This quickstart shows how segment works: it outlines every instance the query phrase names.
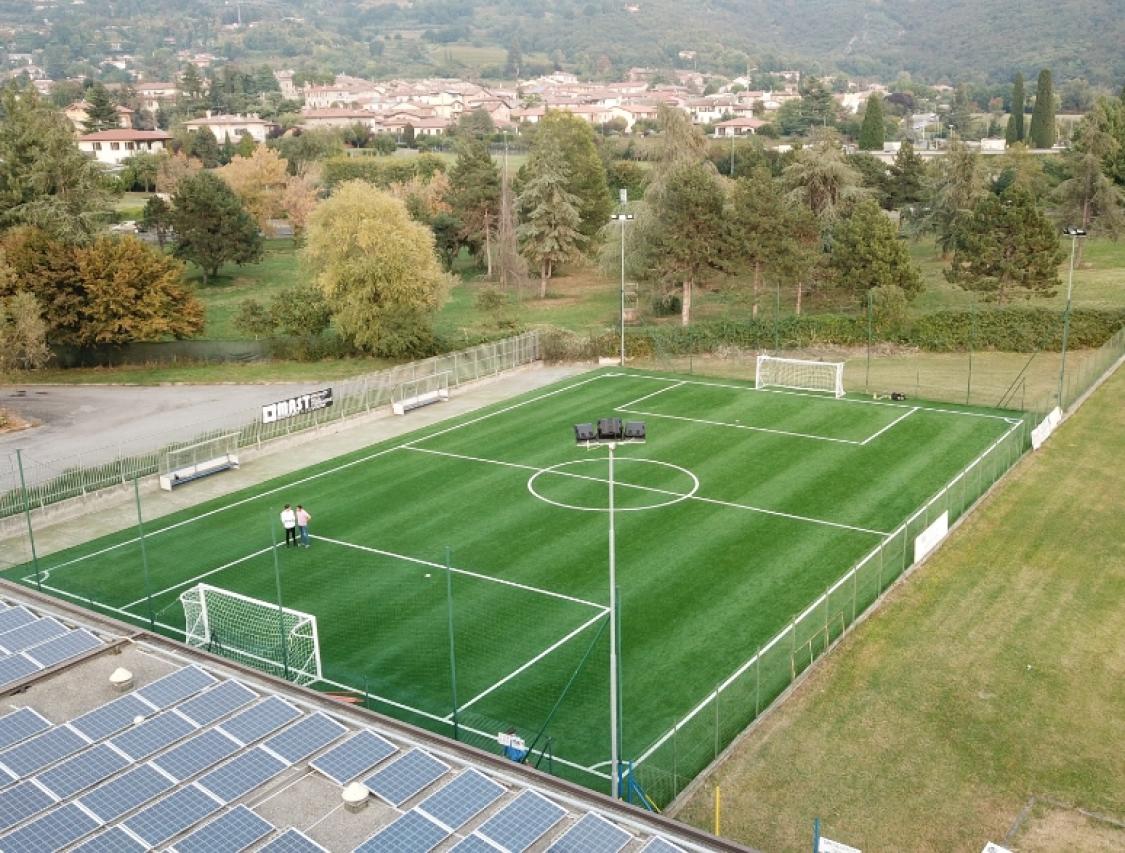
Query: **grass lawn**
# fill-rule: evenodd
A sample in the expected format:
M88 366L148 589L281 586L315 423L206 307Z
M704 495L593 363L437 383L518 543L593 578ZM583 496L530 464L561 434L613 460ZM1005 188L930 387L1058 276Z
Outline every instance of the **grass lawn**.
M827 836L866 850L980 850L989 839L1019 850L1123 849L1125 833L1119 825L1090 820L1070 807L1125 820L1125 769L1120 746L1125 740L1125 552L1125 516L1121 514L1125 477L1125 371L1119 371L1038 454L1030 458L972 519L774 714L766 719L680 810L679 818L710 828L713 785L722 786L724 835L767 850L807 850L814 816L820 816ZM1039 800L1022 827L1005 838L1031 796Z
M573 421L617 412L649 422L649 443L619 446L615 469L623 695L623 756L638 759L721 682L880 542L905 560L903 519L1002 437L1018 440L1021 421L995 413L755 390L741 383L703 381L682 375L599 372L575 379L147 523L146 553L155 622L172 636L184 629L179 594L199 581L276 603L275 554L285 606L317 616L322 660L320 687L356 690L378 709L450 734L453 709L447 614L446 560L451 566L459 726L480 744L511 725L531 744L539 732L550 738L555 770L592 787L605 788L608 753L606 452L574 447ZM44 589L143 625L149 614L141 551L131 524L119 533L43 558ZM310 551L271 547L271 531L283 502L306 504L315 518ZM237 613L229 623L211 622L220 642L269 658L277 644L268 632L243 641L255 622ZM753 705L726 709L724 737L732 737L753 715ZM762 667L763 695L787 680L792 660L774 670ZM832 609L854 607L856 590L849 584L847 602L832 598ZM679 771L686 778L703 767L681 756ZM683 747L709 754L710 738ZM276 611L267 607L263 632L275 624ZM28 567L7 570L7 577L27 578Z

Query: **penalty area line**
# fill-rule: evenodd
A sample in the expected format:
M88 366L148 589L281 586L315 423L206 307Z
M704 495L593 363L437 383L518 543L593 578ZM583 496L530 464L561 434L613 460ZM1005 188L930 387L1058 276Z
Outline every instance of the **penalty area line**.
M861 442L860 445L864 446L882 434L886 432L903 420L919 411L919 407L914 407L909 410Z

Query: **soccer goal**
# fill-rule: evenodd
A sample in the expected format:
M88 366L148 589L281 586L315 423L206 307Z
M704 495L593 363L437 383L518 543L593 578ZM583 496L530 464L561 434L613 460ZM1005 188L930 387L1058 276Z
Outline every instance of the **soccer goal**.
M395 386L392 391L392 409L395 415L403 415L410 410L434 403L448 400L451 371L445 371L405 381Z
M319 681L322 675L316 616L202 583L183 592L180 597L185 617L185 639L188 644L303 685Z
M232 432L166 452L160 477L161 488L170 491L176 487L218 472L239 467L238 449L239 433Z
M757 388L776 387L799 390L830 392L836 397L843 397L845 393L843 385L844 362L823 362L811 360L784 358L760 354L757 358L755 381Z

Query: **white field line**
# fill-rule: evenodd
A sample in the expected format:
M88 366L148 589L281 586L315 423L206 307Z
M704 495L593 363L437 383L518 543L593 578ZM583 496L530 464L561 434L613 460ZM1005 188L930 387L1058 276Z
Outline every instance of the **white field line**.
M268 546L261 549L203 573L185 581L173 585L153 593L149 596L143 597L123 606L122 610L128 610L149 600L150 597L154 599L162 595L194 584L208 577L231 567L269 552L276 546Z
M458 712L473 705L493 692L581 633L601 619L608 613L608 607L601 612L582 624L510 673L475 696L465 703L459 705ZM452 721L452 714L444 718L448 721Z
M666 387L616 407L614 407L618 410L626 411L631 407L639 403L663 393L672 390L685 384L685 381L678 381L671 384ZM618 376L623 374L614 374Z
M823 605L824 601L849 580L884 547L901 533L905 535L911 523L926 512L933 503L948 492L954 484L961 480L988 455L1020 427L1022 422L1017 422L979 455L892 532L879 544L841 576L828 590L808 605L805 609L746 661L671 728L644 751L634 762L634 767L639 766L704 709L712 701L748 670L766 653L786 637L796 624ZM884 592L893 585L889 583Z
M594 608L603 613L607 608L603 605L583 599L556 592L464 569L448 567L453 573L463 575L490 582ZM341 546L396 559L445 571L446 564L400 554L368 546L348 542L318 535L312 535L311 538Z
M837 443L855 446L860 446L864 442L811 434L761 427L757 427L739 424L733 424L728 422L651 412L621 407L617 407L616 411L652 417L738 429L749 431L765 433Z
M906 418L918 411L918 407L914 407L879 430L860 443L865 446L879 436L893 427Z
M601 374L500 409L407 442L380 450L365 456L252 495L146 533L146 539L262 498L372 460L400 449L410 447L414 444L479 422L606 377L610 374ZM48 577L51 571L65 567L141 541L138 537L134 537L91 553L63 562L41 571L41 577Z
M771 510L751 505L694 495L686 495L676 491L615 480L615 486L718 505L798 521L881 536L887 536L887 532L800 515ZM589 475L583 475L551 468L546 469L535 466L418 447L408 447L412 451L501 466L604 484L608 484L608 479Z

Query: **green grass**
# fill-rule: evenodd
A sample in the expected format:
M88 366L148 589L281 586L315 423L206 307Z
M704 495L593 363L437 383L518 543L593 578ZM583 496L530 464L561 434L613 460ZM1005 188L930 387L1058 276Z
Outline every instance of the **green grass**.
M722 786L723 835L766 850L806 850L813 817L821 817L826 835L863 849L978 850L990 839L1019 850L1112 850L1125 846L1125 768L1117 746L1125 741L1125 644L1124 517L1120 510L1125 481L1125 371L1118 371L1046 445L1020 469L911 581L739 748L677 815L699 826L711 826L712 785ZM1076 811L1068 811L1070 826L1040 826L1034 810L1020 835L1004 837L1031 796L1117 819L1100 843L1080 833L1094 824Z
M998 417L786 393L758 393L743 384L707 382L677 375L597 373L541 391L163 518L147 521L147 563L156 621L170 634L183 627L178 595L197 579L266 601L277 600L270 533L283 502L304 503L314 515L312 550L276 550L285 605L318 616L325 679L377 697L370 706L449 734L452 707L443 565L450 548L458 694L463 735L483 737L511 724L530 740L546 723L557 772L599 787L607 758L606 452L573 447L571 423L615 412L648 421L650 441L618 449L617 532L622 635L623 755L636 758L859 559L886 538L915 509L1017 423ZM47 590L142 624L148 613L142 557L132 528L41 559ZM752 705L727 716L735 731L753 716ZM10 578L27 576L27 566L5 572ZM703 767L684 764L678 772L689 776Z

